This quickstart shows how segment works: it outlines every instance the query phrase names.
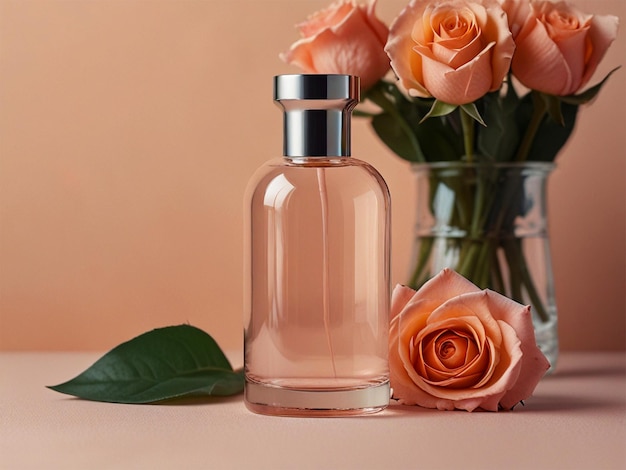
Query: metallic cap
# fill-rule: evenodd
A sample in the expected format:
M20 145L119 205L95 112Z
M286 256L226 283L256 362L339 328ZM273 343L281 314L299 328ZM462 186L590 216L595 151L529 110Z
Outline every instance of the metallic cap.
M359 78L354 76L312 74L310 75L283 75L274 77L274 101L284 110L284 137L283 154L290 157L305 156L350 156L350 116L359 99Z

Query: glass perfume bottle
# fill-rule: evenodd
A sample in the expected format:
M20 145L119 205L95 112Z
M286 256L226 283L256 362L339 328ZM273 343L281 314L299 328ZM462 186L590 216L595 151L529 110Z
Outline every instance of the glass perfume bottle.
M389 403L388 334L390 291L390 196L384 179L371 165L350 157L350 118L359 98L359 78L346 75L282 75L274 78L274 100L284 111L284 157L269 161L256 172L249 184L246 195L244 341L246 382L245 404L253 412L275 415L318 416L357 415L378 412Z

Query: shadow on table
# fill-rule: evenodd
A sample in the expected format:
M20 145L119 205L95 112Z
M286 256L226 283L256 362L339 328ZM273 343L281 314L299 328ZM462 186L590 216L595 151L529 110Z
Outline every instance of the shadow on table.
M609 352L584 353L570 352L557 362L555 370L549 375L542 380L551 381L554 379L569 378L591 378L600 377L611 378L615 377L626 376L626 353L617 354Z
M498 414L505 414L512 413L526 415L530 413L559 412L565 411L570 412L589 410L615 409L619 407L625 408L623 402L603 400L593 400L574 396L552 395L544 395L540 396L534 396L527 400L525 405L518 404L513 411L499 411ZM472 414L493 413L482 410L476 410L471 413L462 410L446 411L442 411L414 406L392 405L387 408L384 412L377 416L389 418L412 416L410 415L424 414L447 413Z
M604 409L615 409L619 408L626 409L625 402L606 398L596 398L582 397L574 395L550 394L542 393L527 400L527 407L528 411L537 412L574 411L593 410L598 411Z
M159 406L194 406L217 405L229 403L241 402L243 406L243 393L236 395L223 397L213 396L206 396L188 397L176 398L153 403L150 405Z
M578 367L570 365L567 367L559 368L558 365L554 373L545 377L543 380L552 380L564 378L601 377L617 377L626 375L626 366L622 366L613 364L610 364L605 366L593 367L588 366Z

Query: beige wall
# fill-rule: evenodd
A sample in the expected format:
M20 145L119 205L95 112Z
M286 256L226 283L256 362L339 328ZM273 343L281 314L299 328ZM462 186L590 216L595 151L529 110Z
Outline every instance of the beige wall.
M328 1L261 0L117 0L0 0L0 349L105 349L153 327L189 322L209 331L227 349L241 346L242 272L242 197L248 177L265 160L281 153L281 115L271 100L271 76L296 71L280 62L276 55L297 38L292 25ZM567 349L625 349L626 285L626 71L624 67L612 78L594 105L583 110L576 133L560 156L550 184L550 211L562 348ZM393 196L393 282L402 282L408 269L413 213L413 182L407 165L384 148L362 121L355 122L353 154L375 165L388 181ZM577 0L576 4L592 12L616 14L626 21L625 0ZM626 30L625 25L599 72L604 73L617 64L626 64ZM403 7L403 1L380 0L379 13L387 22Z

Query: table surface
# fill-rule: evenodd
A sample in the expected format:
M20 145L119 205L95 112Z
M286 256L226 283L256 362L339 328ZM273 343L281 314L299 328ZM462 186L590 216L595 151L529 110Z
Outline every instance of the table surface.
M531 398L511 412L449 412L394 405L376 415L346 418L285 418L256 415L246 410L240 396L223 399L196 399L156 405L122 405L84 401L51 391L43 386L62 382L82 372L101 355L93 353L0 352L0 469L11 469L353 469L622 469L626 469L626 352L562 353L555 372L542 380Z

